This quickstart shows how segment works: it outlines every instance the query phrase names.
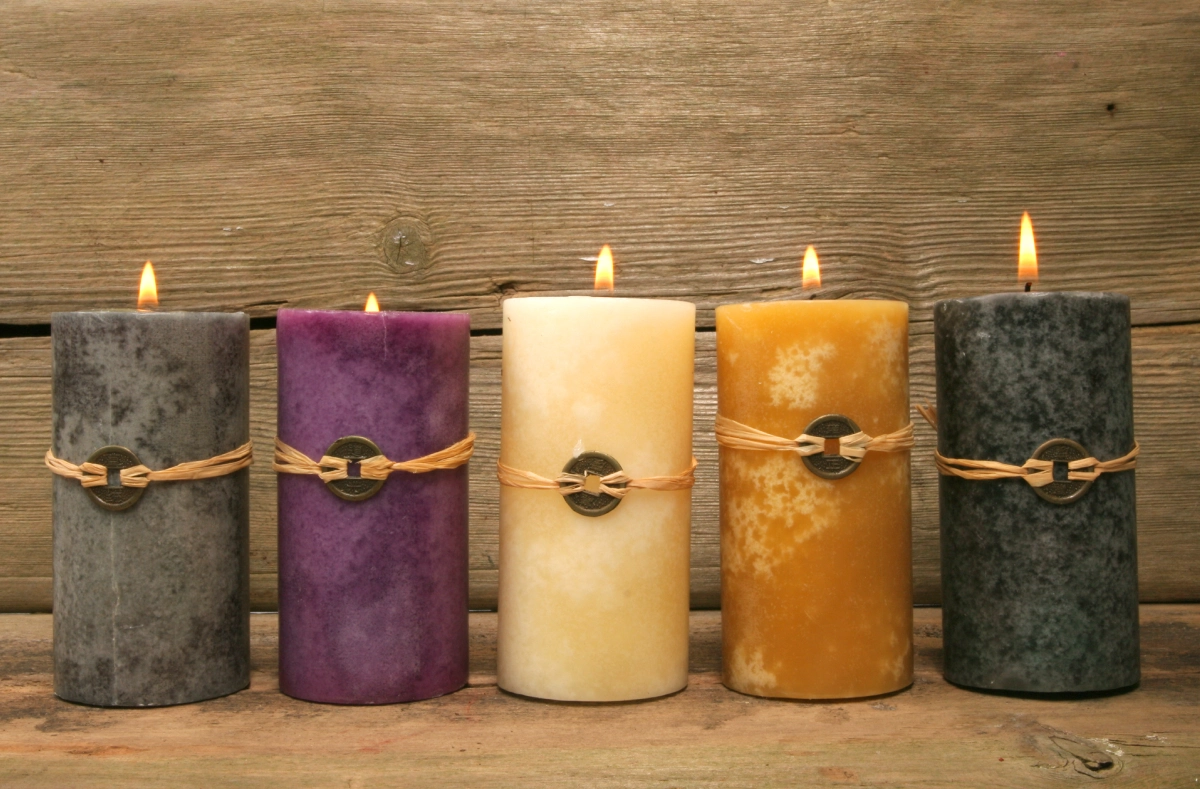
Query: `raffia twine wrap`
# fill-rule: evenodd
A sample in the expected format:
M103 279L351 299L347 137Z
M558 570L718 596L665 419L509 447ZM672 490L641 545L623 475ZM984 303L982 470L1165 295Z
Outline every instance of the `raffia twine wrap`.
M585 492L595 495L606 494L618 499L624 498L632 489L671 491L690 489L694 486L694 474L699 462L693 457L687 470L677 475L655 476L639 478L631 478L622 470L600 477L597 491L588 491L586 475L563 472L553 479L530 472L513 468L497 461L497 476L501 484L508 487L541 490L553 490L564 496Z
M167 469L155 471L141 464L119 470L122 487L137 488L146 488L150 482L195 480L219 477L230 474L250 466L253 459L252 443L248 442L234 450L208 459L182 463ZM48 450L44 458L46 466L55 474L62 477L79 480L84 488L104 486L108 481L108 469L100 464L88 462L78 465L54 456L52 450Z
M446 448L422 457L406 461L392 461L381 454L359 461L360 479L385 480L392 472L400 471L417 474L438 470L456 468L468 462L473 454L476 437L472 431L462 440ZM352 461L323 454L319 461L314 461L302 452L288 445L276 436L273 470L280 473L318 476L324 483L348 478L348 468Z
M763 451L792 451L804 457L825 452L826 438L804 434L792 439L774 435L748 426L718 414L716 418L716 433L718 444L727 448ZM914 445L912 422L898 430L875 438L861 431L834 439L838 444L838 454L845 459L860 463L869 451L892 452L907 450Z
M989 480L1013 478L1022 479L1037 489L1054 482L1054 461L1030 458L1020 466L996 461L946 458L935 448L935 461L940 474L971 480ZM1069 461L1067 479L1071 481L1092 481L1105 473L1114 473L1136 469L1136 459L1140 452L1139 444L1135 441L1132 450L1121 457L1105 461L1090 457ZM919 412L933 428L937 430L937 411L932 405L916 405Z

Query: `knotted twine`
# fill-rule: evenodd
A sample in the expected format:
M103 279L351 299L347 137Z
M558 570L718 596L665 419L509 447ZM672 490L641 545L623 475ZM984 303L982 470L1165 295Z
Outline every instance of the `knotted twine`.
M1020 478L1036 489L1054 483L1054 461L1030 458L1020 466L994 461L947 458L935 448L935 461L940 474L971 480L990 480L1012 478ZM1069 481L1093 481L1103 474L1134 470L1140 448L1136 440L1131 451L1118 458L1102 461L1091 456L1067 462ZM918 411L935 430L937 429L937 413L934 407L927 404L916 406Z
M253 458L252 444L248 442L232 451L203 460L186 462L163 470L155 471L141 464L121 469L119 473L121 486L131 488L144 488L154 481L180 481L213 478L230 474L250 466ZM55 474L66 478L79 480L84 488L104 486L108 481L109 468L89 461L78 465L56 457L51 449L45 454L45 464Z
M383 480L396 470L417 474L442 469L453 469L467 463L472 456L476 436L472 431L462 440L442 450L409 461L392 461L381 454L358 461L361 479ZM288 445L276 436L275 441L275 455L272 467L275 472L317 476L325 483L349 478L348 471L349 465L356 461L325 455L315 462L302 452Z
M804 434L794 439L777 436L748 426L718 414L716 418L716 433L718 444L727 448L763 451L792 451L802 456L809 456L824 453L827 440L837 441L839 456L856 463L861 462L868 451L892 452L910 449L914 443L912 422L896 431L873 438L862 431L832 439Z
M594 495L605 494L622 500L631 489L642 489L664 491L688 490L694 486L694 474L699 462L693 457L688 470L676 475L631 478L622 469L599 478L598 492L586 490L586 475L564 472L552 479L530 472L513 468L497 461L497 476L501 484L508 487L541 490L554 490L564 497L585 491Z

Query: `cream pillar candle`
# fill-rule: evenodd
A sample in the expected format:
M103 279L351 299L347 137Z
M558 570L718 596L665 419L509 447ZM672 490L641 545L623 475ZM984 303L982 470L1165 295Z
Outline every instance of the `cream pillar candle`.
M594 518L576 513L557 491L501 487L498 674L500 688L536 698L578 701L613 701L648 698L675 692L687 686L690 490L631 490L612 511ZM503 387L501 461L505 466L552 479L584 451L608 454L632 479L679 474L691 467L695 307L687 302L596 297L508 299L503 306Z

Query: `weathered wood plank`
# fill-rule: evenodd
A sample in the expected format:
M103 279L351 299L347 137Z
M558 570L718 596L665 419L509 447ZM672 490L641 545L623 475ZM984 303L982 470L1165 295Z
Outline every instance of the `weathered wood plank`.
M1200 507L1200 469L1185 459L1186 447L1200 442L1200 404L1194 393L1200 390L1200 325L1136 329L1134 337L1135 399L1138 436L1143 448L1139 471L1139 555L1143 601L1200 600L1200 533L1194 527ZM49 342L47 338L0 339L0 432L8 437L13 456L8 484L0 490L0 611L48 610L50 602L50 481L40 460L49 439ZM499 451L500 337L486 336L472 339L472 425L479 437L471 474L471 606L481 610L495 607L498 552L497 486L493 467ZM259 455L252 472L252 599L256 610L275 608L276 535L274 477L268 461L275 423L274 332L252 333L252 436ZM700 609L719 605L719 558L716 447L712 431L716 405L714 353L715 333L697 333L695 452L700 461L694 498L692 553L692 604ZM933 445L933 432L921 422L914 452L914 577L917 601L933 604L940 600L936 476L929 459ZM932 340L928 323L916 323L912 335L912 395L914 402L933 401Z
M599 787L718 786L771 787L869 785L920 787L1056 786L1105 780L1136 787L1191 786L1198 776L1200 663L1200 611L1194 606L1143 606L1144 679L1138 690L1117 696L1067 700L1044 700L972 692L953 687L942 679L939 610L916 609L916 683L905 692L863 700L810 703L760 699L735 694L719 685L719 613L692 614L691 683L681 694L644 703L588 705L542 703L505 694L494 686L495 614L472 615L471 686L447 697L406 705L363 707L307 704L278 693L276 616L252 618L252 688L213 702L150 710L102 710L65 703L51 696L50 618L45 615L0 617L0 779L11 789L58 786L360 786L393 785L400 774L405 786L537 787L576 784Z
M624 4L589 0L575 4L368 0L112 0L3 0L0 40L0 322L45 323L53 310L128 306L140 261L158 262L164 302L176 309L245 309L261 317L281 306L355 307L372 288L389 308L469 309L477 327L497 327L502 295L588 288L587 258L605 241L616 248L621 293L694 299L707 326L715 303L795 292L799 254L807 242L819 244L831 293L906 298L921 321L935 299L1007 289L1013 284L1017 217L1029 208L1037 224L1047 289L1114 289L1132 294L1138 324L1200 320L1200 200L1200 7L1195 0L1112 4L988 0L967 5L883 0L868 5L753 2Z

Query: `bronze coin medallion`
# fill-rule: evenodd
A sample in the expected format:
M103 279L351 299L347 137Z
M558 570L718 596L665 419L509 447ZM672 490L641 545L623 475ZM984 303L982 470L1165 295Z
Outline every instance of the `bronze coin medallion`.
M336 441L330 446L325 455L344 459L352 463L358 463L368 458L377 456L382 454L378 446L368 439L360 436L346 436ZM385 480L380 479L367 479L351 476L343 479L327 481L327 486L338 497L348 501L361 501L371 498L380 490Z
M1077 480L1058 479L1044 486L1033 488L1039 496L1049 502L1056 504L1066 504L1076 501L1085 494L1092 484L1093 480ZM1059 438L1047 441L1034 452L1033 458L1039 460L1048 460L1056 463L1064 463L1089 457L1087 450L1080 444L1072 440Z
M90 463L95 463L105 467L109 472L108 485L85 488L92 500L105 509L112 511L120 511L130 508L139 501L145 491L145 487L128 487L118 484L114 486L110 483L120 480L113 472L118 472L123 469L141 465L140 461L131 450L120 446L106 446L96 450L86 461Z
M852 474L861 464L836 454L832 455L819 453L802 457L803 462L812 473L819 477L831 480L842 478ZM840 414L829 414L816 419L805 428L804 433L818 438L833 439L859 432L859 428L853 420Z
M600 478L621 470L621 466L610 456L596 452L585 452L569 461L563 468L564 473L582 475L586 480L595 477L593 484L598 484ZM568 506L577 513L589 517L598 517L611 511L620 504L621 499L597 490L593 492L586 490L563 496ZM624 483L610 487L624 487Z

